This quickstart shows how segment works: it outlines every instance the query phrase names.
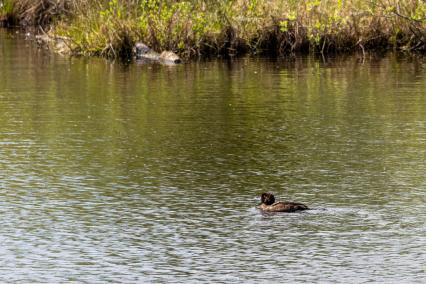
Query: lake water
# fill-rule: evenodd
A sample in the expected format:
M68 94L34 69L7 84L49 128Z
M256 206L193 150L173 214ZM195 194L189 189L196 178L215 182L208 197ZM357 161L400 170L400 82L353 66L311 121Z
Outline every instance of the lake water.
M0 30L0 282L7 283L409 283L426 283L426 61L423 57L387 56L319 58L213 60L170 66L115 63L101 59L68 58L42 51L21 36ZM280 199L303 202L314 209L303 213L265 215L256 210L260 193L271 190Z

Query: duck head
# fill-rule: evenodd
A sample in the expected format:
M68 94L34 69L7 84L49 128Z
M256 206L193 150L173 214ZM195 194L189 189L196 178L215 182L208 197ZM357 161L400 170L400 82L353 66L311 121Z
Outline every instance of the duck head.
M271 205L275 203L275 198L273 194L271 193L262 193L261 198L261 203L267 205Z

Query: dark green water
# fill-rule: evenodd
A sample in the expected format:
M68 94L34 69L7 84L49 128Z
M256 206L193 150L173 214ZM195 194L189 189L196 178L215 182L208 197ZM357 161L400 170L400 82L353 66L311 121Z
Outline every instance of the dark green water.
M133 64L127 66L98 59L67 58L40 51L30 42L0 29L0 282L21 283L289 283L339 283L424 283L426 271L426 64L425 59L390 56L367 58L364 62L355 56L324 61L310 58L282 61L261 59L197 62L174 67ZM262 191L271 191L281 198L303 202L315 209L306 213L263 215L254 208Z

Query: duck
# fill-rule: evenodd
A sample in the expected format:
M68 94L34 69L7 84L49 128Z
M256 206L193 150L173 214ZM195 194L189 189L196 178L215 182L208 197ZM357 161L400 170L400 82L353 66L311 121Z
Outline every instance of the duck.
M308 206L305 205L301 203L280 201L276 202L275 203L275 198L273 194L268 192L266 192L261 194L261 202L259 206L257 206L257 208L265 212L294 212L298 211L309 210Z

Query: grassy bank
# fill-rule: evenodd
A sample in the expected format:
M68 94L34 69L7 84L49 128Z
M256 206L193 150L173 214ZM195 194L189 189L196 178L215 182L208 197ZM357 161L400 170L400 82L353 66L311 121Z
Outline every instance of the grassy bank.
M171 49L186 57L197 55L233 55L247 52L260 53L283 54L293 52L324 52L387 49L399 49L411 51L426 51L426 3L422 0L310 0L306 1L288 0L230 0L226 1L198 0L185 1L171 0L162 1L156 0L2 0L0 18L7 21L27 25L41 25L52 34L70 38L73 52L86 55L98 55L112 57L129 55L133 43L140 41L157 50Z

